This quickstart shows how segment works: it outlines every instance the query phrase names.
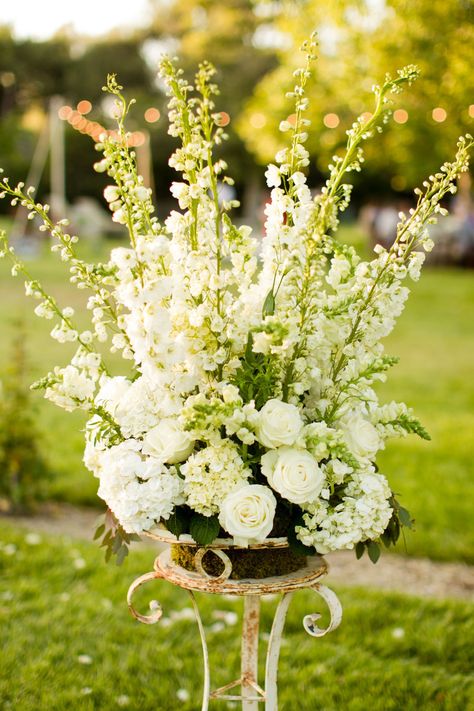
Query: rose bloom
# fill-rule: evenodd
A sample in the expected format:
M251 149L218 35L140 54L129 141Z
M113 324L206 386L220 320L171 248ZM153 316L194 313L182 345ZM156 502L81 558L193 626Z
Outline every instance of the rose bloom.
M376 429L370 422L360 415L356 415L347 417L343 424L344 438L350 450L357 456L372 459L375 455L380 447L380 438Z
M187 433L182 430L174 418L164 418L159 424L148 431L143 440L143 445L142 450L143 454L150 455L159 458L163 463L174 464L184 461L191 453L194 446L194 442Z
M226 496L222 502L219 517L219 521L222 527L233 537L236 544L245 547L252 543L260 543L266 538L272 529L276 505L276 500L274 495L268 487L261 485L243 485Z
M300 504L311 502L316 500L320 494L326 479L316 460L308 451L287 447L283 447L268 452L261 458L261 468L271 487L284 498L293 503Z
M276 448L281 446L294 444L300 434L304 424L299 411L295 405L286 403L277 399L271 399L263 406L259 413L256 431L258 441L267 448Z

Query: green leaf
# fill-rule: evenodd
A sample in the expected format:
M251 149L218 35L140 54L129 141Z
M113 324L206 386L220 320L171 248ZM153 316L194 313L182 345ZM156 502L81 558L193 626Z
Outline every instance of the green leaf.
M190 533L195 542L201 545L208 545L214 541L218 534L220 529L220 524L217 516L210 516L208 517L198 513L193 513L190 523Z
M371 562L375 564L379 560L381 552L379 545L373 541L370 541L367 545L367 549L368 555L371 561Z
M125 559L129 552L127 545L123 544L122 545L119 549L116 554L116 565L119 566L123 563Z
M269 315L273 315L275 311L275 297L272 290L270 290L267 295L264 302L262 309L262 316Z
M105 530L105 524L102 524L98 526L94 534L93 539L93 540L97 540L99 538L104 534Z
M177 507L168 519L164 523L167 529L177 537L188 531L189 527L189 523L190 511L179 507Z
M116 556L117 555L123 543L123 538L119 534L114 537L112 545L112 554L113 552Z
M355 546L355 550L356 558L359 559L363 556L365 549L365 545L364 543L359 541Z
M406 527L412 529L414 521L411 517L409 511L402 506L398 505L398 516L401 524Z

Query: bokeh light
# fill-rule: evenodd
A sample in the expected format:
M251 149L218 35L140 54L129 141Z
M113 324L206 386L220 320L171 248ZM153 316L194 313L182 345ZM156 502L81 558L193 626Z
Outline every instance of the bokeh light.
M218 126L223 127L227 126L230 122L230 115L226 112L219 112L221 113L217 114L215 119Z
M432 117L434 121L440 123L445 121L447 117L447 113L445 109L441 107L437 107L433 109L432 113Z
M260 112L256 112L251 114L249 118L249 122L252 127L256 129L262 128L266 125L267 121L265 114Z
M78 112L83 115L88 114L92 109L92 105L90 101L86 100L82 100L78 102L77 107L76 107Z
M398 109L394 111L393 116L394 121L399 124L403 124L407 122L408 118L408 113L406 110L402 109Z
M147 122L150 123L154 123L158 121L160 117L160 112L157 108L153 107L149 107L144 113L144 117Z
M335 113L328 113L323 117L323 121L324 125L328 128L335 128L339 125L340 121L339 116Z
M470 117L473 118L474 118L474 104L471 104L469 107L468 112Z
M58 117L62 120L68 120L72 114L73 110L70 106L67 105L61 106L58 111Z

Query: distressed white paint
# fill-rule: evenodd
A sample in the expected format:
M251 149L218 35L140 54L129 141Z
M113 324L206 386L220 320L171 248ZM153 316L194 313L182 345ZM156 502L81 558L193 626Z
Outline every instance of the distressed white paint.
M312 637L322 637L338 627L342 618L342 607L334 592L317 581L328 572L324 559L310 559L307 567L295 574L258 580L233 581L228 579L229 570L217 578L209 578L205 572L201 574L185 571L171 562L168 553L164 552L155 560L155 570L136 579L129 588L127 600L132 615L141 622L151 624L158 622L162 615L161 606L154 600L150 605L153 612L149 615L142 615L135 610L132 603L133 594L142 585L153 580L165 579L187 590L190 594L201 639L204 669L203 697L201 711L208 711L210 699L242 701L242 711L258 711L260 702L265 702L265 711L278 711L278 698L277 683L279 654L286 617L294 592L299 589L312 589L327 603L330 614L330 622L326 628L320 628L316 623L321 617L320 613L307 614L303 621L304 628ZM244 609L241 640L241 677L212 692L210 686L210 672L208 650L204 628L193 590L218 594L224 593L244 596ZM258 685L258 653L260 596L275 592L283 592L275 613L267 651L265 681L265 690ZM238 685L242 688L240 694L227 694ZM202 553L197 561L202 561ZM223 563L227 557L223 554Z

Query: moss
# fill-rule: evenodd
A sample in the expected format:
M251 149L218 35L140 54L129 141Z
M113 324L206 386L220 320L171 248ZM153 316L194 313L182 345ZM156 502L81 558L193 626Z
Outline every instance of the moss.
M229 549L224 551L232 563L231 579L263 578L284 575L295 571L305 566L306 562L306 557L296 553L288 548L268 548L266 549ZM195 571L194 557L199 547L179 544L171 544L171 557L174 562L187 570ZM202 567L210 575L214 577L220 575L224 569L224 563L210 551L202 558Z

